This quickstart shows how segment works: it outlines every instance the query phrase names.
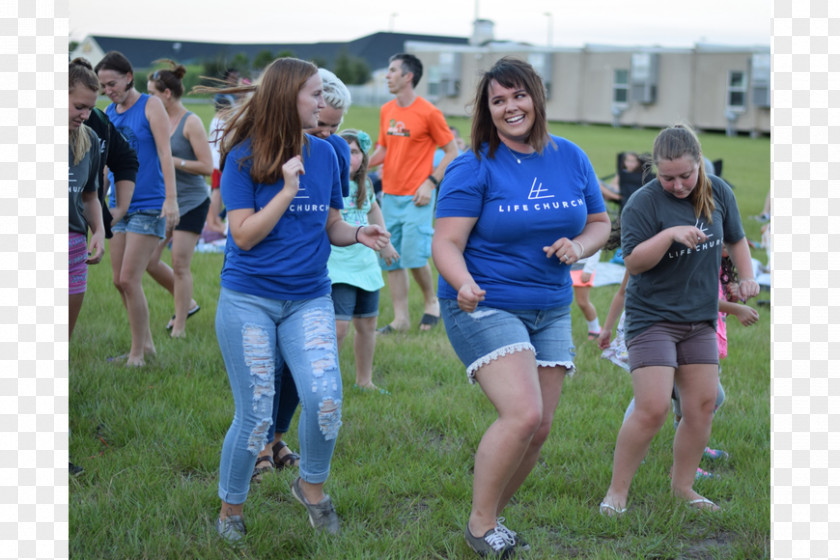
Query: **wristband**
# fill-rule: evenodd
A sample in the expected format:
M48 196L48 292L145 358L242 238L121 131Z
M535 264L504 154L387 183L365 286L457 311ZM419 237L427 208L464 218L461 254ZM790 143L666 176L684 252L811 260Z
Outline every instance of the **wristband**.
M428 180L430 181L437 187L439 186L439 182L433 175L429 175Z
M359 226L356 231L355 234L355 242L358 243L359 243L359 241L358 237L360 230L365 226Z

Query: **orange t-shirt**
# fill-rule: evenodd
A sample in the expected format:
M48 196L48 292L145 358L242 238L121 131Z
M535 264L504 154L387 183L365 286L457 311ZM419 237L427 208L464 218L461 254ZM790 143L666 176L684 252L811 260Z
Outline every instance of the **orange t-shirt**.
M434 152L437 147L446 145L454 139L441 111L431 103L421 97L417 97L408 107L399 107L395 98L382 106L380 116L380 129L377 144L383 146L386 150L382 174L382 186L384 194L399 195L414 195L419 187L433 171Z

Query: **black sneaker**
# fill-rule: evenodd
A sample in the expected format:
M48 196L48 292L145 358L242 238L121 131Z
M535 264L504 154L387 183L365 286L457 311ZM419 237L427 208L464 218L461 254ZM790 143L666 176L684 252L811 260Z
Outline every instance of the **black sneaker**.
M511 539L503 532L496 528L488 530L483 537L479 538L472 535L467 524L465 531L465 539L470 548L483 557L488 557L503 559L512 558L515 554L515 545L513 539Z
M300 487L300 480L299 476L291 485L291 491L294 498L306 507L309 519L312 526L319 530L325 531L331 534L338 534L340 522L330 498L327 494L324 499L317 504L311 504L306 500Z
M513 541L515 547L522 551L530 551L530 544L521 537L514 531L508 528L504 524L505 518L500 516L497 520L496 530L504 534L508 539Z
M233 545L239 544L246 534L246 530L243 517L238 515L232 515L223 520L217 518L215 526L218 533L228 544Z

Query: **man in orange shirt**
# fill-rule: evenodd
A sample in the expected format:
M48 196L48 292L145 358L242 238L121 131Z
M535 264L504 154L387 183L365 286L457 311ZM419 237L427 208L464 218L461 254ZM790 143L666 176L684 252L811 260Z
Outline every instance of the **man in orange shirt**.
M389 266L380 258L380 266L388 272L388 283L394 311L394 320L377 331L382 334L408 330L411 324L408 307L409 268L424 296L424 313L420 323L420 330L428 330L439 322L440 312L429 263L433 231L434 191L442 179L447 166L458 154L457 145L441 111L414 91L422 76L423 68L419 59L411 54L399 53L391 57L386 79L389 91L397 97L381 107L379 136L375 150L369 161L370 168L384 163L382 174L382 210L387 230L391 233L391 242L401 257ZM438 166L433 166L434 153L437 147L442 147L445 153Z

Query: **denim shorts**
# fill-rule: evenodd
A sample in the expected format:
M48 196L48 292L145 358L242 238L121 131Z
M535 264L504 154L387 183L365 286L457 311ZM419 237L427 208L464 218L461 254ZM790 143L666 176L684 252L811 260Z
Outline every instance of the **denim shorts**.
M140 210L127 213L123 218L112 227L112 233L124 233L128 232L145 235L153 235L161 238L165 238L165 218L161 217L161 210Z
M637 368L659 366L676 368L686 364L719 364L719 357L716 332L712 324L707 322L687 323L675 323L662 321L651 326L627 342L628 355L631 374Z
M391 234L390 241L401 257L388 266L383 259L379 259L380 267L384 270L423 268L431 255L431 244L434 231L433 225L434 207L433 201L424 206L416 206L413 201L413 196L383 195L382 210L386 228Z
M535 353L537 367L563 366L568 370L566 375L573 376L575 350L572 335L570 306L563 306L541 310L504 310L480 305L471 313L462 312L455 299L440 299L441 315L450 341L457 355L465 365L470 383L475 383L475 373L482 366L501 356L526 349Z
M344 283L334 283L332 286L332 298L334 306L336 320L349 321L354 317L362 318L369 317L376 317L379 313L379 291L369 291Z

